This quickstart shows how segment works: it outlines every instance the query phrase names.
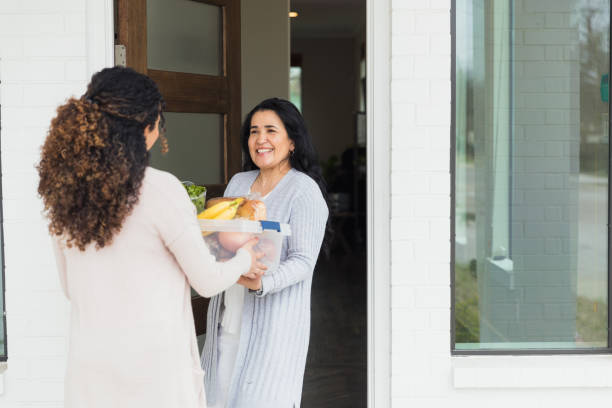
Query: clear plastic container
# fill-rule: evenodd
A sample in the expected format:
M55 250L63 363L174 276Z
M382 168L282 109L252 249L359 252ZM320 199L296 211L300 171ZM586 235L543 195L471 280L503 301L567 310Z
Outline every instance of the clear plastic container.
M282 248L283 238L291 235L290 225L271 221L255 221L240 219L226 220L204 219L199 220L201 231L208 233L204 238L208 245L211 251L218 261L223 261L232 258L235 254L232 247L224 239L229 234L221 235L218 233L239 233L230 237L232 240L245 241L255 236L259 238L259 241L255 248L259 252L263 252L264 256L260 261L268 267L266 274L273 274L280 262L280 257Z

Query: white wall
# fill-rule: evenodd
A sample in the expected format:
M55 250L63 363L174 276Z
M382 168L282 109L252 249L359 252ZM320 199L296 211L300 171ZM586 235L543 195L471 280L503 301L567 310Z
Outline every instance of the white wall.
M268 97L280 97L288 99L289 93L289 69L290 61L289 0L241 0L241 46L242 110L243 117L257 104Z
M391 397L393 407L487 407L493 404L497 407L566 407L607 405L612 398L612 356L464 357L450 357L450 160L451 68L450 0L392 0L392 154L391 177L392 210L391 219L392 360ZM557 1L546 1L549 6Z
M355 139L354 114L355 110L355 78L356 74L354 63L354 40L350 38L313 38L309 39L292 39L292 53L300 54L302 58L302 112L312 138L321 160L326 160L332 155L337 155L339 159L343 151L352 146Z
M0 4L0 87L2 130L2 192L3 196L6 275L6 301L9 362L6 371L0 375L0 382L5 384L0 396L0 406L7 408L36 406L61 407L63 398L63 379L67 345L68 305L60 290L46 225L41 216L41 202L37 197L37 175L34 167L39 157L39 147L43 143L48 126L57 106L71 94L81 95L86 85L87 60L86 45L86 2L82 0L45 1L3 0Z

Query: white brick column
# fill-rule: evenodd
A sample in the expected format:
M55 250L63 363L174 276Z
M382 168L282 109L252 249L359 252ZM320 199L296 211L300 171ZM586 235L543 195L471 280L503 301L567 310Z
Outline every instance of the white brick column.
M450 168L451 47L450 24L450 1L396 0L392 4L392 156L391 177L392 213L391 217L392 287L392 399L393 407L424 407L421 398L442 397L450 392Z
M39 158L40 149L57 106L72 94L81 95L86 84L87 51L86 46L86 2L82 0L45 1L40 0L1 0L0 5L0 57L1 147L4 224L7 328L8 338L8 365L0 379L4 386L0 396L0 406L8 408L30 406L63 407L63 381L67 346L68 304L61 293L45 221L41 215L42 206L36 191L38 182L35 165Z

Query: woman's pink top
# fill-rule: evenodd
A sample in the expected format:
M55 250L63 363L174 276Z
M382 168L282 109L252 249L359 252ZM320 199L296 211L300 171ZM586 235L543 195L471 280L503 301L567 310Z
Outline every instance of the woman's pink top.
M242 248L229 262L217 263L202 239L194 208L179 180L171 174L147 167L138 202L111 243L98 251L93 244L82 251L75 247L67 248L60 241L54 240L59 274L63 289L71 304L70 344L65 383L65 407L74 408L171 408L205 408L206 402L191 305L190 286L206 298L217 294L234 284L250 267L250 254Z

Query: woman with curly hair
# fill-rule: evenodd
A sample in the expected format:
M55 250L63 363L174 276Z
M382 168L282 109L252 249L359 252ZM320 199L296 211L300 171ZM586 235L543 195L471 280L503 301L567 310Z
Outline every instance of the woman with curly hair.
M203 241L193 206L179 180L170 174L148 167L150 149L158 138L164 103L156 84L149 78L130 69L116 67L102 70L93 76L86 92L80 99L72 98L58 109L43 147L38 169L40 177L38 192L42 197L46 214L49 218L62 289L71 302L70 346L65 381L65 407L89 407L158 407L205 408L206 404L190 300L190 286L206 298L221 292L235 283L260 278L265 268L257 259L262 255L253 253L254 240L250 241L228 262L217 264Z

